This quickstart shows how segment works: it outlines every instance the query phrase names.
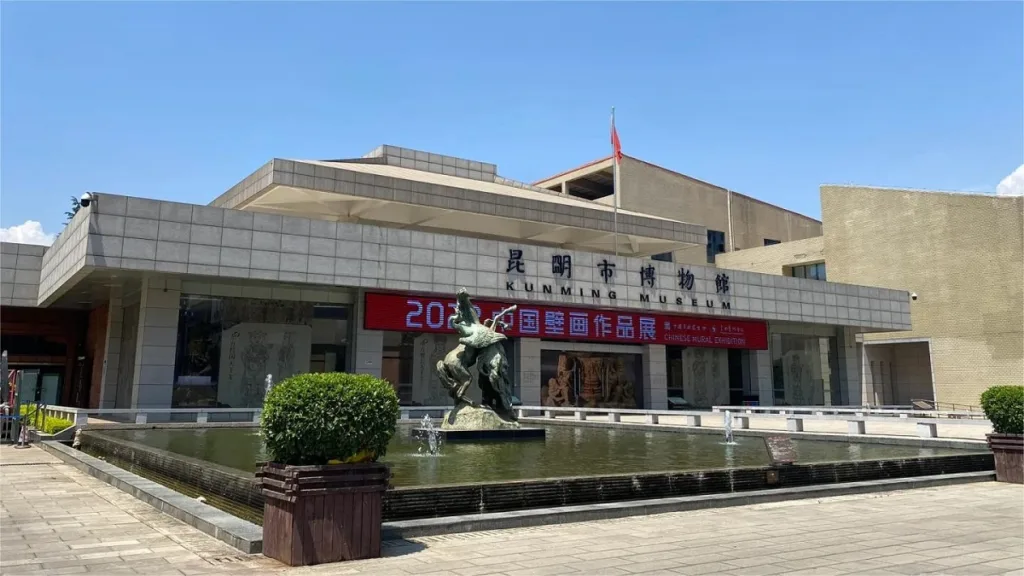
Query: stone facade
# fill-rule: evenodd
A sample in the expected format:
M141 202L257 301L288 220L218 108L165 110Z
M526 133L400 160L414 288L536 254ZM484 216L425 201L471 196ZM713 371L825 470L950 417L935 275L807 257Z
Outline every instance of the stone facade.
M36 306L39 293L39 286L43 257L47 248L43 246L2 242L0 246L0 272L2 276L0 280L0 305L11 306L32 307Z
M825 223L824 237L719 255L715 262L724 267L784 275L788 266L825 261L829 282L849 282L905 290L918 296L909 303L913 316L913 329L896 333L864 333L864 403L907 403L912 398L932 398L943 403L978 406L980 393L991 385L1024 383L1024 230L1024 198L848 186L822 186L821 193L823 219ZM904 391L891 392L894 377ZM815 255L815 246L820 246L821 257Z
M822 236L822 226L820 221L750 197L629 156L624 156L620 165L621 192L618 203L621 209L682 220L724 233L728 250L737 250L763 246L766 239L783 242ZM539 182L537 186L560 191L563 183L597 171L612 172L612 159L608 158ZM673 251L674 262L696 264L707 263L706 238L694 246ZM597 201L611 205L612 197L605 197Z
M909 328L909 298L902 291L738 271L732 272L706 266L685 266L694 276L694 288L685 291L678 286L679 266L672 263L437 233L348 222L335 222L106 195L92 208L98 225L89 220L88 248L83 261L88 270L113 270L176 273L227 279L272 281L317 286L341 286L453 294L463 286L476 296L546 302L861 327L872 330ZM556 279L551 272L552 255L570 255L574 266L571 280ZM138 213L140 206L157 218L143 225L122 214ZM640 270L649 266L656 271L652 286L640 286ZM521 251L522 272L508 270L509 256ZM720 273L728 275L729 292L719 292L715 280ZM605 281L598 272L601 263L614 264L614 274ZM62 288L44 275L43 283Z
M786 275L788 267L824 262L824 238L819 236L755 249L740 250L718 254L715 259L715 265L724 269L743 270L767 274Z
M853 282L903 289L919 295L912 303L913 329L907 332L864 335L864 342L900 339L929 340L936 401L978 406L980 393L991 385L1024 383L1024 207L1024 198L845 186L822 186L821 193L823 218L826 224L824 243L829 280L840 282Z
M844 398L830 401L852 402L861 395L856 333L909 329L910 305L907 291L804 279L679 261L675 263L615 253L613 246L630 245L634 255L652 254L660 246L691 245L705 255L706 227L663 218L642 193L643 174L655 169L654 183L669 172L638 161L633 167L638 175L622 194L657 216L623 209L618 212L618 231L612 235L614 214L609 207L498 177L495 165L385 146L360 159L321 161L272 160L207 206L101 193L75 216L51 248L39 253L37 272L31 278L21 272L33 249L4 245L4 293L26 295L36 280L35 297L19 298L26 306L106 308L102 327L92 331L97 391L92 396L102 407L167 407L172 401L182 296L218 296L352 305L346 364L353 371L382 375L386 333L364 328L364 296L369 290L451 295L464 286L477 298L515 302L767 321L770 334L797 334L836 340ZM805 236L817 222L734 194L732 211L742 219L736 245ZM513 365L523 403L541 403L541 350L554 343L524 336L515 341ZM641 393L645 407L667 408L666 347L638 341L629 350L641 357L643 378ZM773 402L771 351L753 350L742 358L745 390ZM303 201L361 203L354 213L322 213ZM476 219L516 226L513 235L467 228ZM364 209L402 210L408 221L380 220ZM711 187L692 194L712 194L715 212L722 189ZM812 259L821 252L820 244L803 240ZM555 270L555 262L571 262L571 272ZM601 344L609 352L625 350L622 345ZM615 244L600 244L613 235ZM571 347L584 343L556 342Z

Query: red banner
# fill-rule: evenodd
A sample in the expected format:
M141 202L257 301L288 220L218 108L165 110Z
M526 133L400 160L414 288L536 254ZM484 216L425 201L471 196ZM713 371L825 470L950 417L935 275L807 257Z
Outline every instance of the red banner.
M517 304L517 310L503 318L510 325L504 332L510 337L530 337L554 340L573 340L636 344L650 344L764 350L768 347L767 326L763 321L743 320L573 307L565 307L506 301L473 300L480 318L492 318L512 304ZM364 328L368 330L445 333L451 333L447 318L455 311L455 299L450 297L371 293L366 293Z

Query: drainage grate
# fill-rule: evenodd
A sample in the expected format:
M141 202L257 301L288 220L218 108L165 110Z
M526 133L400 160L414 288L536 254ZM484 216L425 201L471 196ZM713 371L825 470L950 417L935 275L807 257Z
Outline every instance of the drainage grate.
M230 564L241 563L250 559L245 556L224 556L220 557L216 557L207 559L212 564Z

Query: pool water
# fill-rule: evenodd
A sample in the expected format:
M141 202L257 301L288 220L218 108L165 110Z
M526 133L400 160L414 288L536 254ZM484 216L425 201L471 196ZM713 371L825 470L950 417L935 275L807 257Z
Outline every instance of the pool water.
M726 468L769 465L770 460L763 438L754 436L738 436L735 445L727 445L719 435L645 431L636 429L601 427L548 426L546 440L536 441L444 444L439 456L423 455L421 441L411 438L409 426L399 426L383 460L391 465L393 486L422 486L531 479ZM164 429L104 430L103 434L236 469L245 473L254 473L256 463L266 458L258 431L252 428ZM793 439L796 463L892 459L964 454L968 451L954 449Z

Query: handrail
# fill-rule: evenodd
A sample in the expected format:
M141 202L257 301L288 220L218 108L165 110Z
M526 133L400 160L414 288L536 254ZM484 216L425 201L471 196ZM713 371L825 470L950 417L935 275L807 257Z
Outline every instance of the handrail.
M991 425L987 420L981 418L937 420L934 412L877 410L862 408L802 407L737 407L717 406L710 410L658 410L652 409L524 405L515 407L520 415L528 416L532 413L540 414L607 415L616 422L620 416L642 416L656 424L659 417L700 418L722 418L727 410L737 419L764 418L784 418L796 420L861 421L886 422L962 424ZM106 415L134 415L136 423L147 424L150 415L180 415L195 414L197 423L207 423L211 417L220 414L250 414L252 423L260 422L261 408L155 408L87 409L58 406L48 406L44 408L46 414L66 415L75 423L76 429L86 425L91 417ZM401 420L410 420L415 415L432 415L452 410L452 405L438 406L399 406ZM919 418L911 416L924 413L928 416Z
M928 418L949 417L984 418L984 414L979 412L957 411L941 411L909 409L909 410L885 408L857 407L805 406L712 406L712 412L722 412L727 410L735 412L791 414L804 413L828 413L843 414L850 413L880 415L895 415L903 417L914 415Z
M655 410L604 408L538 406L521 406L517 409L524 415L530 412L576 414L605 414L682 417L704 417L715 416L721 419L726 410L720 412L691 410ZM869 414L864 411L851 411L846 414L811 413L785 414L759 413L755 412L747 413L743 411L746 407L737 407L729 410L733 418L784 417L788 419L811 420L887 422L914 423L937 423L935 418L896 418ZM991 425L986 419L951 419L940 423L946 424Z

